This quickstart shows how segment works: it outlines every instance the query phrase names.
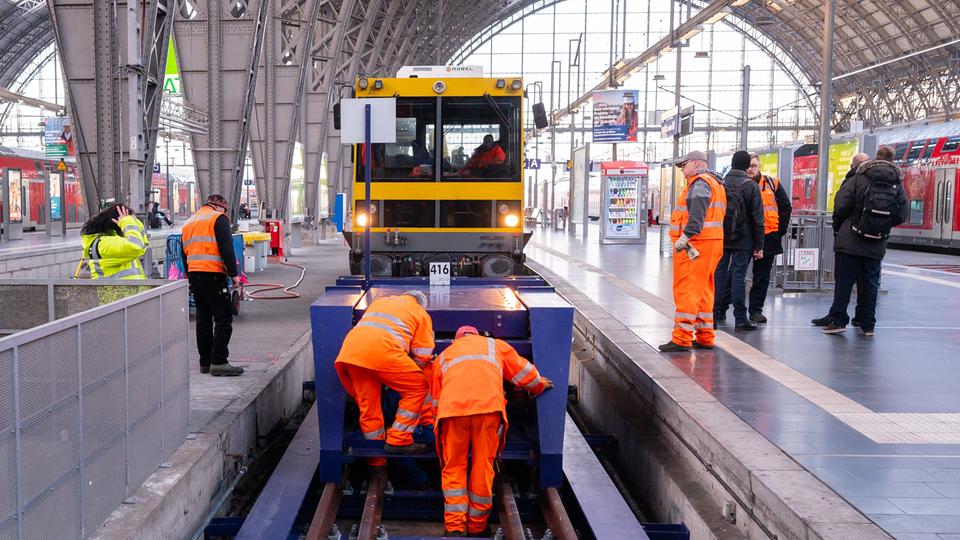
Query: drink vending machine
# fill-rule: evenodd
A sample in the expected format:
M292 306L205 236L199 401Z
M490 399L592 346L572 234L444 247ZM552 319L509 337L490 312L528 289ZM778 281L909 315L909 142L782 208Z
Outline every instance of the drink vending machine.
M601 210L601 229L600 240L601 244L619 244L642 243L646 241L648 222L648 167L644 162L624 161L601 162L601 177L602 183L600 196Z

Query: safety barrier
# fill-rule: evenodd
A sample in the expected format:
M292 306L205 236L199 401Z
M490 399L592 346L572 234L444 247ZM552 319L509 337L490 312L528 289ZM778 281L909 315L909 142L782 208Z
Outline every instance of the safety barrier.
M0 339L0 538L81 538L90 534L178 448L187 436L189 415L189 375L187 341L187 282L91 280L0 280L0 303L15 311L18 304L41 323Z
M775 267L776 273L775 283L784 290L812 290L832 288L834 283L834 237L832 225L832 214L824 212L804 212L791 216L789 228L783 239L784 253L778 257Z

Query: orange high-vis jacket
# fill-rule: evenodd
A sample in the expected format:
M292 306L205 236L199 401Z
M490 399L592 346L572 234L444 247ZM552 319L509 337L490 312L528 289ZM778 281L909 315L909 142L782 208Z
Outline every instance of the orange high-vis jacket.
M184 225L182 231L183 250L186 255L187 272L204 272L227 273L226 267L221 257L214 232L216 220L225 213L204 204Z
M433 381L431 390L434 397L434 404L437 427L443 418L465 416L496 412L502 415L504 427L501 435L505 435L507 426L506 403L503 387L503 379L536 395L545 391L545 384L535 366L518 354L512 346L501 340L471 334L457 339L438 357L433 367Z
M763 175L760 180L761 196L763 205L764 219L764 234L770 234L779 231L779 212L775 197L775 193L779 186L779 180L765 175Z
M698 181L706 181L711 189L711 196L706 213L702 230L695 238L701 240L723 240L723 224L726 207L726 193L724 188L713 175L706 173L700 173L690 178L678 198L671 216L670 238L674 241L678 240L689 219L689 215L687 207L688 191L693 184Z
M336 361L356 365L367 369L394 373L420 371L432 361L434 346L434 334L430 316L414 297L406 295L398 295L378 298L369 305L361 319L347 335Z

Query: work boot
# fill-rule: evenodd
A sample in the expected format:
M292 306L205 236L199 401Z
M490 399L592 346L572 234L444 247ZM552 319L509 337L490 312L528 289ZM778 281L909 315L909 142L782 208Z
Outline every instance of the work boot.
M451 537L467 537L467 533L464 531L451 531L445 530L443 536L446 538Z
M823 333L828 334L837 334L845 332L845 325L842 325L832 322L823 329Z
M238 376L243 374L244 370L242 367L230 365L228 362L223 364L215 364L210 367L210 374L215 377L224 376Z
M872 337L876 334L874 328L865 328L861 327L862 334L866 337Z
M207 366L201 366L200 369L201 374L209 374L210 372L210 367L209 365Z
M859 320L855 317L851 320L851 325L854 327L861 327L861 324Z
M658 347L661 352L686 352L691 351L691 347L685 346L680 345L672 341L670 341Z
M830 326L833 322L829 315L824 317L812 320L811 323L813 326L822 327Z
M692 346L694 347L692 348L698 349L711 350L715 348L715 344L703 344L699 342L695 341L694 341Z
M768 321L766 317L761 313L754 313L749 315L749 320L756 324L766 324Z
M408 445L399 446L386 443L388 444L384 444L384 449L387 453L404 454L409 454L413 455L418 454L423 454L428 452L427 445L420 443L412 443Z
M758 326L752 322L748 320L744 320L736 323L735 327L735 331L753 331L757 330Z

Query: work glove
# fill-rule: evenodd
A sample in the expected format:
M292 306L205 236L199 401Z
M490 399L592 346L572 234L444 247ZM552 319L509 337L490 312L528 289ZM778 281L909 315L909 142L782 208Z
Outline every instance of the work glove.
M674 248L676 252L682 251L688 248L690 239L683 233L677 240L674 245Z
M548 378L544 376L541 376L541 379L544 384L545 388L544 391L548 390L554 387L552 381Z
M699 257L700 253L699 252L693 245L689 245L687 248L687 253L689 260L693 260Z

